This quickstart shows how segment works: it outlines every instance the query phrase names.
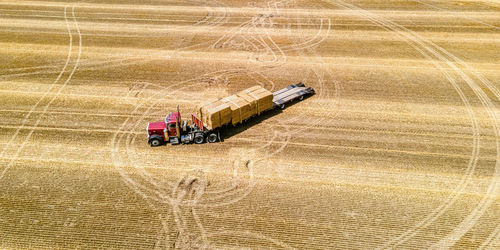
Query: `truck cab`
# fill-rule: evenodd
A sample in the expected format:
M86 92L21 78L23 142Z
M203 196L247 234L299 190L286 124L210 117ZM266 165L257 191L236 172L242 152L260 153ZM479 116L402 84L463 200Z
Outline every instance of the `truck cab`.
M164 120L166 125L166 128L168 133L168 137L180 136L179 131L180 133L179 128L181 119L180 114L179 112L174 112L167 115Z
M180 122L181 118L179 112L172 112L167 115L163 121L153 122L148 124L147 128L148 142L151 146L159 146L164 143L169 141L171 137L180 137Z

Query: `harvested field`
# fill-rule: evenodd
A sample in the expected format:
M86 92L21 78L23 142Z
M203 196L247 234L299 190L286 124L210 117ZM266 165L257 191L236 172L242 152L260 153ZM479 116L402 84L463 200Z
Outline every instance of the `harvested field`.
M497 1L363 0L315 0L251 1L229 0L178 0L26 1L0 0L0 190L0 249L35 248L185 248L280 248L319 249L336 248L375 249L467 248L500 249L500 88L500 5ZM224 131L225 142L212 144L148 147L145 130L148 122L161 120L179 104L183 118L188 118L204 100L229 96L256 84L273 91L300 81L314 88L317 94L279 112L267 113L242 125Z

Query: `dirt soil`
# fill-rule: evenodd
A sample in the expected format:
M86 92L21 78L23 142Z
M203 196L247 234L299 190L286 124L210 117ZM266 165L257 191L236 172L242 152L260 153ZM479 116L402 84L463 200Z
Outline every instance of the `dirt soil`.
M287 248L310 249L345 248L355 249L500 248L500 5L497 1L363 0L307 0L257 1L227 0L172 0L34 1L0 0L0 248L122 248L126 249L161 248ZM145 130L148 122L161 120L179 104L183 118L189 118L198 104L210 98L227 96L257 84L274 91L300 81L314 88L317 94L278 112L270 112L244 125L224 130L225 142L212 144L149 147Z

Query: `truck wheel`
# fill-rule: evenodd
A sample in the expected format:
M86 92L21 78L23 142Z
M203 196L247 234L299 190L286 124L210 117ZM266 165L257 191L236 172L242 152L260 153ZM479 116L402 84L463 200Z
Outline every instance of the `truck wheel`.
M305 98L304 97L303 95L299 97L300 102L301 101Z
M200 135L196 135L194 138L194 142L197 144L202 144L204 142L204 138L203 135L199 134Z
M151 139L150 142L149 141L151 147L157 147L161 145L162 145L162 144L161 140L157 139Z
M281 104L280 106L279 104L279 108L283 110L285 108L285 104Z
M211 133L208 137L208 139L207 137L209 143L213 143L217 142L217 140L218 138L216 133Z

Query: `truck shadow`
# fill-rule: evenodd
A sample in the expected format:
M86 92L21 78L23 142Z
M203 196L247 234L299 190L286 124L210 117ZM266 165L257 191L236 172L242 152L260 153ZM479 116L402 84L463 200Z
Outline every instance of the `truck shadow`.
M228 139L246 130L263 122L264 121L284 112L278 107L276 107L263 113L262 114L249 119L241 124L235 126L231 125L228 125L220 129L220 134L222 143L226 139ZM309 96L304 96L304 99L302 101L296 100L286 104L285 110L290 107L295 105L311 97L311 95L307 95Z
M283 112L283 111L278 108L277 109L273 109L265 112L260 115L254 117L241 124L235 126L231 125L228 125L221 129L220 132L221 137L221 141L223 141L232 137L233 136L238 134L252 127L257 125L262 122Z

